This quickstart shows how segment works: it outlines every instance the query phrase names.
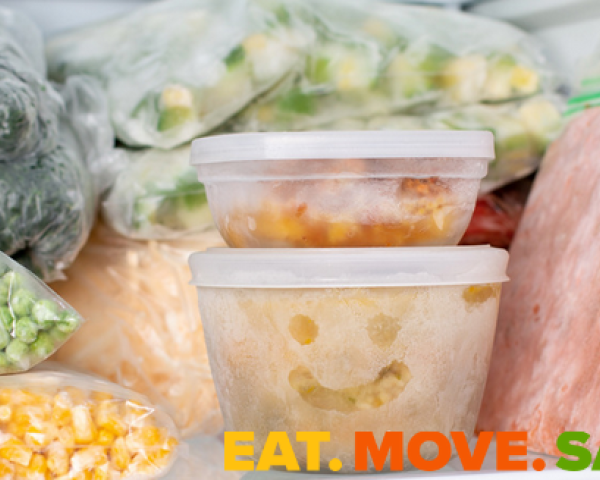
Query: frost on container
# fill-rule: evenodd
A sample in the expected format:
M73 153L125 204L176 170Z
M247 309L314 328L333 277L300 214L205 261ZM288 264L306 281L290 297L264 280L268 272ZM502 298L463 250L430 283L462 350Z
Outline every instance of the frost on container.
M143 397L92 376L66 371L41 370L0 378L0 478L39 479L141 479L156 479L166 474L177 456L179 442L176 429L168 416L153 406Z
M507 253L486 247L474 249L476 263L469 260L469 248L462 247L415 248L411 249L386 249L369 253L370 249L296 250L234 250L230 253L210 250L192 257L191 264L195 277L211 366L227 430L254 431L254 450L259 456L271 431L287 431L301 468L306 469L306 444L295 442L295 431L330 431L331 441L321 445L321 469L328 471L328 460L339 457L344 466L341 472L353 472L355 431L372 431L379 445L386 431L403 431L406 444L414 434L424 431L450 432L461 431L472 438L488 371ZM444 265L436 273L419 264L424 250L435 251L429 261ZM425 459L435 459L438 447L426 444L421 452ZM479 280L472 274L479 266Z
M0 374L12 373L25 371L47 358L72 336L84 321L76 312L34 275L0 252Z

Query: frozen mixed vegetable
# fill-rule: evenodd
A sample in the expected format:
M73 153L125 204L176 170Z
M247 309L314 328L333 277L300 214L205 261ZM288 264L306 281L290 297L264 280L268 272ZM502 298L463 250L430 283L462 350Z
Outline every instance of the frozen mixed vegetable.
M59 297L48 289L39 279L5 255L0 252L0 374L19 372L25 371L47 358L69 339L80 326L83 320L76 312Z
M545 91L554 91L560 82L532 38L511 26L462 13L365 1L355 2L309 0L304 2L301 17L316 31L316 40L310 47L297 73L249 107L230 122L227 128L236 131L302 130L315 128L333 121L351 116L387 115L414 111L429 112L436 110L485 102L494 103L525 97Z
M147 399L123 388L92 376L60 369L52 370L49 366L38 371L0 378L0 474L1 478L46 479L111 479L158 479L166 474L177 456L179 443L177 432L170 418L151 404Z
M289 13L287 3L268 0L173 0L154 3L125 16L51 39L47 49L51 78L61 80L74 73L90 74L102 80L108 95L112 122L118 138L128 145L170 148L187 142L219 125L257 96L277 83L297 65L300 52L312 33L295 27L295 16Z
M129 163L119 176L110 192L102 203L102 212L107 223L118 232L131 238L148 239L165 239L213 228L213 222L207 202L204 186L198 182L196 170L189 166L190 150L189 145L173 150L152 149L139 152L127 151Z
M86 319L85 325L52 357L59 362L78 368L83 368L147 396L155 404L162 406L173 418L186 438L199 433L216 434L222 427L222 419L209 367L201 320L197 308L197 300L194 288L188 285L190 275L187 259L192 252L212 246L224 246L223 241L215 230L183 239L159 242L142 242L124 238L99 222L86 245L70 269L67 280L53 283L53 289L75 307Z

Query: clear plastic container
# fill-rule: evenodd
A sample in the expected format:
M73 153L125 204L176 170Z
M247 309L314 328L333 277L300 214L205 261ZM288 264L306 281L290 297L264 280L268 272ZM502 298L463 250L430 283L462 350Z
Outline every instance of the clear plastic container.
M269 248L378 247L456 245L466 230L473 212L481 180L487 173L488 161L494 158L494 141L491 132L435 131L381 131L335 132L259 133L212 136L193 141L191 164L197 168L199 180L205 184L210 209L220 232L229 246L245 248Z
M508 259L507 251L488 247L419 247L411 248L323 249L213 249L191 256L192 282L198 289L200 309L211 367L227 431L254 431L254 453L259 457L270 431L287 431L301 468L306 469L306 444L295 442L297 431L328 431L332 441L321 444L321 470L327 473L330 459L341 459L342 473L354 471L354 432L373 432L379 446L386 431L404 431L405 453L409 438L421 431L452 432L463 431L470 440L474 432L490 361L502 282L508 281L505 272ZM421 451L424 458L433 459L437 454L437 446L425 443ZM404 469L412 467L406 460Z

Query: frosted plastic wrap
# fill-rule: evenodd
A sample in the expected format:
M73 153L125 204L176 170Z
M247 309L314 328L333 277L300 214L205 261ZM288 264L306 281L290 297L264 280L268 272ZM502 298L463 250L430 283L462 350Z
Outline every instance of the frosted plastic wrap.
M599 198L600 166L597 160L600 149L600 108L593 108L574 119L562 135L549 149L535 182L512 246L508 274L512 279L503 293L491 367L478 428L487 431L522 431L528 433L527 442L530 450L562 457L555 440L564 431L585 432L591 436L585 444L594 455L600 445L600 413L597 408L600 389L596 376L599 335L598 324L600 301L598 294L598 228L600 224Z
M412 111L429 111L484 102L495 103L529 96L543 91L552 92L562 83L534 39L523 32L506 24L458 12L428 8L397 5L367 1L328 1L310 0L303 2L301 17L316 31L316 40L311 45L298 72L260 99L234 119L227 128L237 131L305 130L351 116L387 115Z
M300 62L300 53L313 34L294 25L296 16L289 13L287 2L232 0L170 0L145 6L125 16L51 39L47 49L50 77L60 80L73 73L87 73L101 79L108 94L112 121L118 138L130 146L149 146L169 148L182 144L216 127L287 75Z
M83 478L106 479L159 479L166 474L177 457L179 448L178 433L171 419L143 396L93 376L60 368L54 369L51 364L44 364L39 370L13 376L0 377L0 415L2 419L0 446L0 474L6 478L21 478L70 479Z
M82 318L63 300L53 292L40 280L9 257L0 252L0 375L26 371L47 358L69 339L82 323Z
M51 284L55 291L77 308L87 321L83 328L54 356L56 360L77 367L84 368L149 397L155 404L162 405L173 417L185 436L203 432L216 434L223 425L208 362L201 321L197 309L195 289L188 285L190 275L187 259L192 252L206 247L224 245L221 239L215 231L172 242L139 242L126 239L99 223L89 241L68 273L68 280Z
M426 115L412 115L378 116L363 119L359 118L344 119L322 127L327 130L488 130L494 133L496 158L490 163L488 173L481 183L481 191L486 193L527 176L537 169L548 145L561 133L564 123L561 113L565 102L560 97L539 95L526 100L510 102L500 105L475 105L440 111Z
M51 281L61 277L64 270L71 264L88 237L94 220L97 198L108 178L112 178L111 165L118 163L113 148L114 141L106 115L93 106L99 102L105 102L101 91L93 79L74 76L64 86L59 86L63 111L60 117L60 128L57 147L49 153L37 156L30 163L14 162L1 165L0 186L0 250L12 256L32 270L46 281Z
M167 239L213 228L213 221L208 205L204 186L198 182L195 169L189 166L191 148L187 145L171 151L152 149L139 152L122 150L129 160L127 167L120 174L110 192L102 203L102 213L108 225L127 237L142 239Z
M7 163L23 163L35 160L36 156L50 153L56 146L58 126L62 103L60 97L46 80L43 45L40 32L30 20L5 8L0 8L0 73L0 169Z

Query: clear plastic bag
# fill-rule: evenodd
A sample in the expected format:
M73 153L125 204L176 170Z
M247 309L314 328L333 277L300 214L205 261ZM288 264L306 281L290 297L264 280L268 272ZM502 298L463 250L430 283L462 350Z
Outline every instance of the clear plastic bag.
M45 65L43 57L44 50L40 31L26 18L7 9L0 8L0 109L0 169L7 163L24 163L29 160L34 161L36 157L50 152L56 147L59 120L62 104L60 97L45 79Z
M93 224L98 195L113 176L112 167L120 162L113 149L113 139L107 117L93 108L85 109L104 98L92 79L73 76L61 88L63 109L60 118L60 129L57 146L50 153L38 155L30 162L13 162L0 165L0 250L12 256L47 281L60 278L84 244ZM91 175L98 179L95 186Z
M257 101L230 122L226 129L239 131L305 130L351 116L389 115L414 111L428 112L448 108L485 102L494 103L511 100L558 88L560 81L533 38L511 26L491 20L446 10L362 1L333 1L308 0L303 3L303 18L318 34L297 74Z
M257 96L277 83L298 64L301 51L311 35L295 25L296 16L289 13L286 3L273 0L173 0L157 2L141 8L126 16L51 39L47 48L50 77L61 80L74 73L91 74L102 80L109 98L112 122L119 139L129 146L148 146L168 148L183 144L219 125Z
M102 204L102 214L108 225L127 237L141 239L168 239L213 228L214 224L207 202L204 186L198 182L196 170L189 165L191 147L187 145L177 149L168 151L155 149L141 151L127 151L130 163L119 176L114 185Z
M96 377L58 367L48 363L31 372L10 376L0 377L0 433L0 475L4 478L85 479L125 479L148 480L162 478L170 469L178 456L180 448L177 430L169 416L149 402L145 397Z
M481 192L489 192L529 175L537 169L549 144L561 133L564 123L561 115L564 103L560 97L539 95L528 99L495 105L474 105L440 111L421 116L416 115L378 116L364 119L356 118L344 119L322 127L323 129L342 130L486 130L494 132L496 159L490 163L488 173L481 185Z
M49 357L77 331L84 319L36 277L10 258L0 252L0 375L25 371Z
M186 437L199 433L217 433L222 427L222 419L208 361L195 288L189 285L190 274L187 261L191 252L214 246L225 246L216 230L174 241L156 242L134 241L123 237L99 222L86 245L68 272L68 280L52 283L53 289L75 307L86 318L86 322L73 338L57 352L53 358L63 363L88 370L145 395L170 413Z

